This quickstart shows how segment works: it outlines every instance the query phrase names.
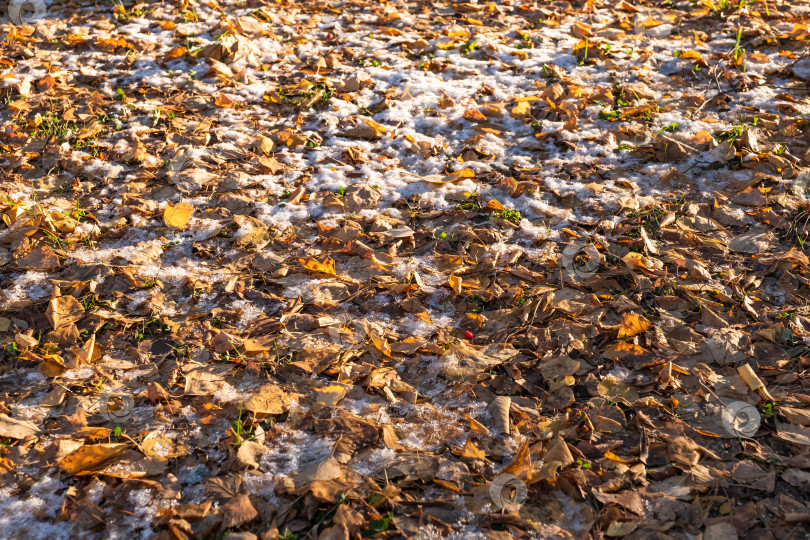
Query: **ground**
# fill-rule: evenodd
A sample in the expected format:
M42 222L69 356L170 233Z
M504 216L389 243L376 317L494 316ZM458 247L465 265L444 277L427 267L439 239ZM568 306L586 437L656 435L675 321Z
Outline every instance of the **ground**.
M13 0L0 30L0 351L0 538L479 538L784 539L810 535L810 259L809 3L805 1L433 2L375 1L37 2L23 9Z

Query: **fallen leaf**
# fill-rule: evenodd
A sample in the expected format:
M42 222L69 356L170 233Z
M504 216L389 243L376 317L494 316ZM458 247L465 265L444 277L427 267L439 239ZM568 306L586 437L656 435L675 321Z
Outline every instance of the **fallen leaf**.
M87 475L94 474L101 470L113 460L123 455L127 450L130 445L122 443L107 443L103 444L84 445L69 454L58 463L68 475Z
M40 432L36 425L30 422L10 417L4 414L0 414L0 437L16 439L22 439L35 435Z
M623 320L618 332L618 338L624 338L631 337L649 330L650 328L650 322L643 319L640 315L632 313L623 313Z
M326 257L323 262L317 260L313 258L303 259L299 259L299 261L303 267L309 270L328 274L335 275L335 263L333 259Z
M332 457L326 458L326 460L314 463L301 469L295 478L295 483L296 487L300 487L316 481L327 481L337 479L343 477L343 472L338 462Z
M164 212L164 221L167 226L178 228L182 228L189 222L195 208L190 204L182 202L174 206L169 203Z

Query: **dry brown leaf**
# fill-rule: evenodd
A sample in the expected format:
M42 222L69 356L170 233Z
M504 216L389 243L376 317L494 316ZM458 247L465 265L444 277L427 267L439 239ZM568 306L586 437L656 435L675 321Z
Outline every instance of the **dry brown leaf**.
M58 463L66 473L70 475L85 475L94 474L101 470L113 460L123 455L127 450L130 445L122 443L107 443L103 444L85 445L73 451Z
M532 465L530 452L528 442L524 441L519 448L509 465L502 470L501 474L511 474L525 479L531 482L532 469ZM553 460L554 456L553 452L547 452L545 460L549 461Z
M503 433L508 435L510 432L510 421L509 414L511 403L511 399L507 396L497 396L490 404L487 410L492 418L493 426L498 433Z
M39 433L39 428L34 424L30 422L10 417L4 414L0 414L0 437L18 439L22 439Z
M260 515L251 502L249 496L245 494L239 494L234 497L228 502L221 507L220 511L223 517L222 523L222 527L227 528L232 528L241 526L254 520Z
M85 310L81 303L73 296L60 296L51 300L48 305L45 314L54 329L63 326L80 321L85 316Z
M286 410L286 393L276 385L272 384L267 384L253 391L253 395L246 401L243 404L244 409L259 415L275 415L284 413Z
M261 456L265 454L269 449L259 442L248 440L242 442L237 451L237 459L244 467L250 467L258 469L260 465Z
M326 460L309 465L300 470L298 474L295 478L295 483L296 487L300 487L316 481L328 481L338 479L342 477L343 473L342 469L337 461L333 456L326 459Z
M189 454L188 448L176 439L168 438L156 430L146 435L141 443L141 451L149 458L153 458L159 460L165 460L177 458L185 456Z

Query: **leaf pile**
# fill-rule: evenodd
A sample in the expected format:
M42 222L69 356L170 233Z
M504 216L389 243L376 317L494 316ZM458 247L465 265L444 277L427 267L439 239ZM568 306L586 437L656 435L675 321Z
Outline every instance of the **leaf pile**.
M30 538L115 537L287 539L380 537L593 538L798 538L810 532L810 313L805 302L810 292L810 124L807 2L507 2L223 1L76 3L54 5L32 25L3 25L0 46L0 473L0 536ZM526 500L501 510L489 487L500 474L516 475L527 487ZM736 402L760 420L751 432L728 422L728 408Z

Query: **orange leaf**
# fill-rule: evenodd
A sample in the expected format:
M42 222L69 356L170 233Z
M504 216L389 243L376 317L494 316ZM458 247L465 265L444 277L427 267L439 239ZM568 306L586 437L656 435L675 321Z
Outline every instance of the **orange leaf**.
M650 326L650 322L642 319L640 315L632 313L623 313L623 321L618 332L618 337L620 338L631 337L649 330Z
M70 475L84 475L93 474L104 467L115 458L121 456L127 449L129 445L121 443L110 443L106 444L85 445L73 451L60 461L60 465L65 472Z
M571 29L572 33L575 37L582 38L592 37L593 33L590 26L586 24L579 22L574 22Z
M518 452L514 457L512 461L501 473L509 473L519 477L530 479L532 468L528 442L524 441Z
M366 124L367 125L376 131L381 134L385 134L387 132L387 128L384 126L375 122L374 121L367 118L363 118L363 120Z
M299 259L299 262L308 270L320 272L328 274L335 275L335 261L328 257L322 262L320 262L313 258L303 259Z
M482 424L466 413L464 416L468 421L470 425L470 430L473 432L486 435L489 434L489 430Z
M458 487L451 483L447 481L436 478L432 480L437 484L448 489L457 493L462 493L462 491Z
M647 351L642 347L629 342L619 341L609 346L603 353L604 358L612 358L619 359L631 355L636 355L645 353Z
M486 459L486 453L482 450L479 449L468 439L462 451L461 457L471 459L479 459L483 460Z
M498 201L494 199L491 200L487 202L486 208L490 210L496 211L500 211L504 210L504 206Z
M479 111L474 109L470 109L464 112L463 118L475 121L480 121L484 122L487 121L487 117Z
M448 283L454 291L456 295L460 295L462 290L462 280L460 277L452 275L448 277Z
M632 463L638 460L627 460L621 457L610 451L606 451L604 455L605 458L619 463Z
M234 106L235 102L230 98L227 95L221 94L215 98L214 103L216 106L224 108L230 108Z

